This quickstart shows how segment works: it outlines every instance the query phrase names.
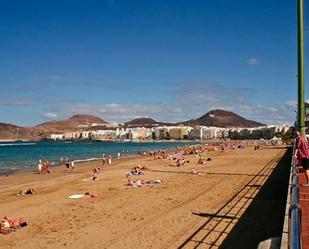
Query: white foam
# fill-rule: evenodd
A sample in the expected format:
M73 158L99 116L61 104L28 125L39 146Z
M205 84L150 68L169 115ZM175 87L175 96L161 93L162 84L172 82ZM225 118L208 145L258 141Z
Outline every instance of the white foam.
M36 145L36 143L9 143L5 144L0 144L0 146L23 146Z

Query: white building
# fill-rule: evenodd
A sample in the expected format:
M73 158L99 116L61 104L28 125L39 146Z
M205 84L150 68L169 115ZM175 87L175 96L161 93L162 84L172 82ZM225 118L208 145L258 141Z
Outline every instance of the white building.
M152 130L148 128L142 127L138 127L134 128L128 128L127 131L129 140L130 139L148 139L152 138Z
M91 135L91 139L98 140L115 140L117 137L117 130L99 130L95 131L92 131Z
M64 139L67 140L71 140L80 139L81 135L81 132L68 132L64 133Z
M50 139L53 140L57 141L58 140L63 140L64 138L64 134L50 134Z
M228 138L229 136L229 129L216 127L201 126L197 126L191 130L189 134L189 138L192 139L211 139L224 138Z
M81 134L81 139L90 139L93 131L82 131Z
M164 139L168 138L168 131L169 131L168 127L164 126L159 126L161 127L155 127L154 130L155 138L158 139Z

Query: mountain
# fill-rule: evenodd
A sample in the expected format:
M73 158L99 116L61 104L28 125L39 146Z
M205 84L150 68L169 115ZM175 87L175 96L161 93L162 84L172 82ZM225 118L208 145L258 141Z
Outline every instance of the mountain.
M84 130L95 129L106 129L105 125L108 124L106 121L96 116L90 115L76 115L64 120L56 120L40 124L33 127L22 127L11 124L0 123L0 140L8 139L13 140L23 139L26 140L35 140L43 138L52 133L58 133L74 131L82 129ZM226 128L233 127L246 127L250 128L254 127L265 126L266 125L255 121L248 120L232 112L221 110L213 110L198 118L179 123L167 123L159 122L151 118L139 118L129 121L125 125L129 127L152 127L160 125L172 126L181 124L186 125L197 126L195 125L222 127ZM91 127L92 124L98 125Z
M171 126L178 125L174 123L160 122L155 120L151 118L136 118L138 119L134 119L124 124L129 127L152 127L161 125L162 126Z
M37 129L30 127L29 128L17 126L12 124L2 123L0 123L0 140L3 139L3 140L7 139L12 140L29 140L38 139L42 137L43 133L40 129Z
M74 115L68 119L71 122L77 124L85 124L83 125L96 123L99 124L108 124L108 122L104 120L99 117L92 115Z
M64 120L56 120L40 124L34 127L47 131L52 132L57 132L70 131L78 128L84 125L99 124L106 124L108 123L104 120L96 116L90 115L74 115L68 119Z
M136 118L138 119L134 119L126 123L125 124L125 125L132 126L147 126L161 123L159 122L158 122L151 118Z
M250 120L248 120L232 112L231 112L218 109L217 110L213 110L198 118L183 122L182 124L187 125L193 125L210 126L221 127L225 128L234 127L250 128L262 126L265 126L265 124Z
M0 123L0 140L36 140L44 138L52 133L57 133L75 131L78 129L85 129L92 124L103 125L108 123L106 121L96 116L90 115L75 115L65 120L56 120L40 124L33 127L23 127L5 123Z

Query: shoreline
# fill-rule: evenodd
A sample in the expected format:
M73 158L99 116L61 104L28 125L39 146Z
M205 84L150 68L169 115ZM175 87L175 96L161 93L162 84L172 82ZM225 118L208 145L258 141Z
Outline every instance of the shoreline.
M103 167L100 161L84 162L79 165L72 171L66 171L64 167L55 167L53 174L38 174L34 172L22 172L8 177L0 176L0 208L3 216L21 219L27 222L28 226L8 235L0 235L0 239L4 249L12 249L23 248L27 249L38 248L52 249L56 248L79 249L100 245L105 248L147 248L154 244L160 248L177 248L199 227L205 223L205 217L193 214L215 213L226 201L230 197L236 193L275 157L280 157L286 150L286 146L271 147L254 150L254 146L248 145L244 148L234 149L228 149L224 151L214 150L214 146L206 146L202 156L213 158L204 165L198 164L199 157L195 155L185 155L184 160L190 161L179 167L172 167L168 165L174 160L154 158L150 156L142 157L136 156L114 160L111 165L105 165L98 175L100 179L96 181L89 181L90 172L97 167ZM144 165L150 168L140 176L130 176L131 180L142 179L146 181L157 179L161 179L161 184L136 188L127 186L128 180L126 173L138 165ZM15 194L32 186L40 193L32 196L19 196ZM96 198L69 199L69 196L87 193L95 194ZM200 175L191 175L192 169L203 173Z
M201 140L197 141L189 140L154 140L139 142L133 140L132 143L164 143L168 142L173 143L186 143L182 146L178 146L179 150L189 146L216 146L221 145L224 143L243 143L248 144L246 143L252 144L258 142L257 140L231 140L227 141L223 139L219 140ZM18 169L9 170L5 171L0 171L0 176L15 175L19 173L24 173L36 171L38 165L34 164L34 165ZM102 159L99 157L87 157L85 158L80 158L73 160L76 164L80 164L90 162L96 162ZM126 156L119 159L132 158L139 158L139 156L136 152L132 152L132 154L126 154ZM51 161L51 168L57 168L63 166L59 161ZM165 149L170 153L176 150L176 147L166 148L165 147L153 149L154 151ZM22 141L30 143L34 142L41 142L64 143L67 141L32 141ZM92 140L79 140L75 141L72 141L72 143L79 142L90 142L88 141L96 142ZM111 141L109 142L119 143L119 141ZM118 158L114 157L113 160L118 160ZM127 142L129 144L132 142ZM102 141L103 143L106 141Z
M24 173L32 172L36 172L37 166L38 165L33 165L32 167L26 168L16 169L9 171L0 171L0 176L5 176L16 175ZM90 162L97 162L102 160L102 158L96 157L92 157L90 158L84 158L73 160L77 165ZM126 154L126 156L124 157L117 158L113 158L113 161L116 160L132 158L137 158L141 157L137 154ZM191 144L192 143L179 147L179 149L187 148L185 147L189 146L193 146L197 145L204 146L208 146L198 142L194 142ZM51 169L57 169L64 166L64 165L58 162L58 163L50 165ZM172 153L172 152L176 151L176 148L169 148L167 149L163 147L158 150L166 149L168 153ZM179 142L182 143L186 143L185 141L183 142ZM54 141L57 142L59 141ZM174 142L176 141L171 141Z
M119 140L101 140L83 139L70 140L72 139L65 140L61 140L43 139L0 139L0 142L99 142L97 143L106 142L119 142L124 143L122 142L135 143L145 143L150 142L148 143L156 142L160 143L161 142L188 142L188 143L192 142L196 142L205 143L210 142L227 141L224 139L196 139L192 140L188 139L182 139L178 140L174 139L163 139L135 140L125 140L127 141ZM231 141L237 141L235 140L228 140Z

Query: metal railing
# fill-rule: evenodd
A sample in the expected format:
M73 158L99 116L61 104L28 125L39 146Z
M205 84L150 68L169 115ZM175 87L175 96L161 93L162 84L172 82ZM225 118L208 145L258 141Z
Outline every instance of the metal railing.
M291 169L292 177L291 175L290 196L289 218L288 233L288 248L291 249L302 249L302 238L301 223L301 219L302 215L301 208L299 205L299 192L298 175L297 177L298 170L296 166L295 158L294 157L295 147L294 145L293 150L291 165Z

